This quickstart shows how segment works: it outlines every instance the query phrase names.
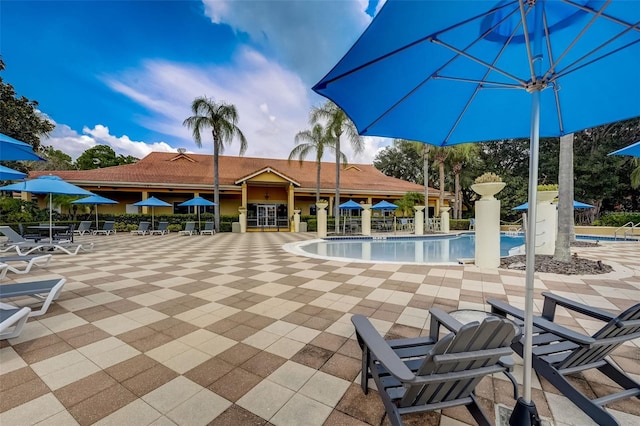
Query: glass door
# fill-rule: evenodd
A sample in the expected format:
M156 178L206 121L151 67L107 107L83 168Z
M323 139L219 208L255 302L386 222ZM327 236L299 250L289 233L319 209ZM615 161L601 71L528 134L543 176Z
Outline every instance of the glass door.
M258 227L276 227L277 214L276 213L276 205L267 205L263 204L257 206L257 211Z

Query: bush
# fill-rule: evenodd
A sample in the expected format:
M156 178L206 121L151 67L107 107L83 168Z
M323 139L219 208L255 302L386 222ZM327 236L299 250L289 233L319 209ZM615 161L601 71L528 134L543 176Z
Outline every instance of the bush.
M453 219L451 220L450 221L450 230L467 230L469 229L470 221L469 219Z
M183 228L184 227L180 224L170 224L167 228L169 232L178 232L182 230Z
M593 222L593 226L603 226L620 227L630 222L636 224L640 222L640 213L634 212L615 212L613 213L608 213L604 214L598 219Z
M221 220L220 224L220 228L219 232L231 232L232 230L232 222L222 222Z

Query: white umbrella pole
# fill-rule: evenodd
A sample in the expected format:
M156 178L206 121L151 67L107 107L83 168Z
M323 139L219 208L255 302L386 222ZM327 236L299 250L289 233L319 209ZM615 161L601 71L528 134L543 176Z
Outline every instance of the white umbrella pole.
M96 229L99 229L98 214L97 206L99 205L95 204L95 209L96 225Z
M198 228L198 232L201 232L201 224L200 213L200 209L199 207L201 206L196 206L198 213L198 223L199 227Z
M53 242L52 233L52 193L50 193L49 206L50 213L49 222L49 242Z

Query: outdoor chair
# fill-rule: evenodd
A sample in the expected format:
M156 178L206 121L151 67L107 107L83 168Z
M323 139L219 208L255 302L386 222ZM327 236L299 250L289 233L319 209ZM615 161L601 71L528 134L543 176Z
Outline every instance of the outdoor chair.
M195 226L195 222L187 222L185 225L185 229L178 232L178 234L183 235L193 235L196 233Z
M92 221L81 221L77 229L74 230L74 233L78 235L83 235L92 233L90 228L92 223Z
M12 338L19 336L28 318L31 311L29 307L20 308L0 309L0 340ZM13 331L5 331L11 329L9 328L13 327Z
M22 223L19 223L18 226L19 234L25 239L33 242L37 242L41 240L45 238L41 235L37 233L26 233L24 227Z
M74 232L75 228L75 224L70 224L68 228L65 232L62 232L54 234L52 243L72 243L73 241Z
M150 222L144 221L143 221L139 223L138 228L137 230L133 230L132 229L131 234L136 235L145 235L149 233Z
M55 279L12 284L4 284L0 285L0 300L27 297L31 297L43 302L39 310L30 312L29 317L39 316L45 314L52 302L58 298L66 281L63 277L62 279ZM0 309L15 309L15 306L6 303L0 302Z
M164 221L163 222L159 222L158 228L154 230L150 230L149 233L151 235L156 235L154 234L161 235L168 234L168 227L169 223Z
M8 226L0 226L0 234L1 234L8 238L3 247L0 250L0 252L5 252L16 249L19 255L25 255L30 253L41 248L42 244L24 238L10 227ZM22 254L17 246L19 246L28 251Z
M204 227L200 232L201 235L213 235L215 232L214 226L214 222L208 222L210 221L206 222Z
M362 361L361 386L366 395L368 391L368 379L373 378L392 425L402 425L401 415L436 410L456 406L465 405L475 420L482 425L491 425L490 420L477 402L474 390L482 378L490 374L504 372L514 382L509 372L513 367L512 351L509 346L519 332L512 321L490 315L480 323L476 321L464 325L440 309L431 308L430 336L385 341L365 316L354 315L351 320L355 327L357 340L363 352ZM438 340L439 330L441 325L453 332Z
M6 267L5 274L8 270L17 274L25 274L29 272L34 265L37 266L44 267L48 266L51 260L52 256L51 254L36 254L38 255L15 256L8 256L0 257L0 266L5 265ZM10 264L14 262L28 262L24 269L19 269ZM0 272L0 278L4 277Z
M617 347L624 343L640 337L640 303L617 315L558 296L545 291L542 315L533 317L533 336L532 365L536 372L546 379L564 395L600 425L618 425L617 421L603 406L622 399L631 398L640 398L640 384L614 364L608 357ZM589 398L564 377L596 368L624 390L594 399ZM553 322L557 306L585 315L592 319L605 322L604 326L592 336L579 333ZM486 302L492 306L492 311L501 315L509 315L522 321L525 312L500 300L490 299ZM513 349L522 357L525 338L512 344Z
M102 229L97 229L93 231L93 235L109 235L114 234L116 233L115 226L115 221L105 221Z
M94 247L94 243L92 242L79 244L77 243L72 243L68 241L61 241L57 242L49 243L18 244L13 247L19 256L25 256L37 251L58 252L62 252L69 255L75 256L81 251L92 251Z

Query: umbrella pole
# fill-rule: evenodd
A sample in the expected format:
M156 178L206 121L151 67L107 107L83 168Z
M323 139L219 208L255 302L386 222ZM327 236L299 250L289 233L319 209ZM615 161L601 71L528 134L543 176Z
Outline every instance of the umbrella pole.
M199 206L196 206L198 210L198 231L200 234L201 230L201 225L200 210Z
M97 207L97 203L95 206L96 225L96 229L99 229L98 214Z
M52 233L52 193L50 193L49 208L50 212L49 223L49 242L51 243L53 242Z

